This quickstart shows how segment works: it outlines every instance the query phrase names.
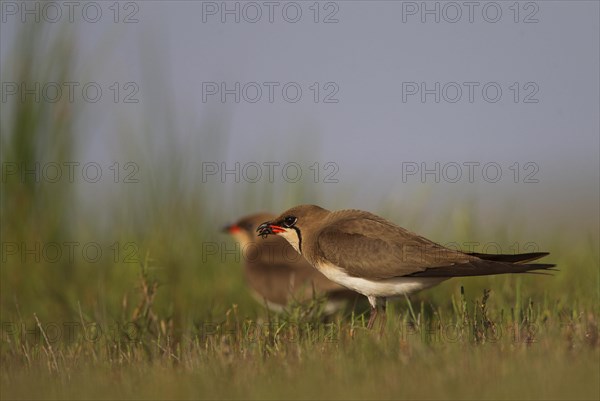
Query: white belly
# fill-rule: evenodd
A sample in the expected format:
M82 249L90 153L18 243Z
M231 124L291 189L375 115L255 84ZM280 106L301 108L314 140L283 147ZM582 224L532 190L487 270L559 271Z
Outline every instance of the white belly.
M321 264L316 267L330 280L364 295L368 297L394 297L418 291L438 284L447 279L436 277L398 277L377 280L354 277L347 274L339 268L329 264Z

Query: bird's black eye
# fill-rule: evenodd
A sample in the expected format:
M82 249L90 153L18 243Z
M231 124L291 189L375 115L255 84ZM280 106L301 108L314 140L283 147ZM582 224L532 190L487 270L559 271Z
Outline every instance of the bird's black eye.
M291 228L296 223L297 219L295 216L286 216L283 221L283 223L284 227L289 228Z

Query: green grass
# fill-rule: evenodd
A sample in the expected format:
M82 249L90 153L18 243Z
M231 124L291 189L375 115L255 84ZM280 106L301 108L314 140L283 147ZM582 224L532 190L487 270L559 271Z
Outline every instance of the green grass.
M307 307L300 306L281 316L272 316L260 311L254 319L241 315L237 306L205 320L197 320L182 330L174 325L172 320L155 312L149 292L154 282L147 277L140 280L139 300L125 313L127 320L97 323L81 314L71 320L72 334L55 341L49 341L56 332L51 324L41 321L37 332L35 318L18 321L17 327L3 325L1 382L3 398L76 398L255 398L292 399L296 398L491 399L598 399L599 349L597 312L592 304L578 308L563 306L557 301L538 306L532 297L519 308L498 305L493 294L454 294L445 304L434 306L425 301L409 305L403 300L390 305L384 333L364 328L365 316L347 311L325 321L315 316L301 316ZM23 333L21 324L30 330Z
M591 280L597 272L594 259L583 259L576 272L563 270L552 277L522 276L453 280L407 299L390 302L385 331L367 330L364 304L324 319L313 305L298 305L281 315L270 314L248 298L234 261L217 267L206 283L159 279L165 273L149 265L132 267L131 280L124 284L106 277L105 292L119 292L114 288L131 287L115 298L104 296L101 304L81 298L70 303L71 311L53 316L51 305L58 300L49 297L18 299L19 287L2 293L14 295L12 308L3 304L0 381L3 399L53 398L57 399L100 398L279 398L506 399L597 399L600 350L598 331L598 306L594 294L586 294L569 285L569 277L582 273ZM78 282L62 283L66 287L79 286L81 291L97 292L98 279L89 277ZM551 292L557 282L562 283L563 291Z
M27 245L70 242L101 244L105 256L97 263L86 262L80 255L55 262L3 253L0 286L0 395L2 399L149 399L218 398L289 399L325 398L350 399L600 399L599 284L598 232L580 226L578 237L567 237L559 227L551 233L520 234L506 227L522 227L522 222L507 215L502 228L494 230L477 221L471 208L448 206L450 213L423 209L418 204L402 208L381 206L377 212L434 240L470 241L494 238L506 249L513 242L535 241L552 255L543 261L556 262L560 270L552 276L524 275L454 279L432 289L390 303L384 332L366 330L365 306L350 307L331 317L320 316L318 300L306 305L295 305L282 315L271 314L249 297L236 256L207 255L202 244L214 243L232 250L233 242L217 231L226 221L239 217L224 206L231 193L222 185L182 179L198 169L198 163L226 153L227 121L208 115L197 135L202 146L188 145L200 152L184 162L177 148L154 148L151 139L164 134L151 128L128 138L117 151L140 164L143 181L138 185L111 187L100 203L91 206L82 200L78 185L35 184L12 179L2 182L1 217L2 244ZM78 159L73 117L80 112L74 104L68 113L54 113L67 105L19 103L7 105L1 122L3 162L67 161ZM50 70L45 53L18 49L34 49L43 31L23 32L14 57L2 72L28 64L19 79L26 81L71 80L69 41L49 37L47 46L63 64ZM233 193L249 201L244 214L262 209L278 211L288 202L318 201L326 190L346 194L353 190L342 186L256 186L240 183ZM423 230L425 218L440 220L438 228ZM118 243L120 253L115 261L112 244ZM187 130L173 125L170 133ZM124 258L133 248L132 261Z

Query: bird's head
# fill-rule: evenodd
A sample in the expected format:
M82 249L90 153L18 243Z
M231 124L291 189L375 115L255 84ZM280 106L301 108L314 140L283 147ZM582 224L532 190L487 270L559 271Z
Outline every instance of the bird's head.
M329 211L318 206L312 205L301 205L290 209L275 218L260 224L256 230L259 236L265 238L270 235L277 235L286 239L298 252L302 254L302 242L303 236L306 237L312 233L319 224L329 213Z

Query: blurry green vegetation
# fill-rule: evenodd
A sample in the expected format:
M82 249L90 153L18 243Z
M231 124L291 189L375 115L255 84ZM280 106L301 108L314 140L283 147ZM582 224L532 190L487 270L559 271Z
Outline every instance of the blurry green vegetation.
M348 309L324 320L312 305L298 306L281 315L270 314L248 296L235 256L207 255L202 245L212 241L233 250L234 244L218 231L225 221L239 217L227 209L227 196L246 196L250 213L261 209L278 211L285 202L318 200L324 186L290 185L277 191L267 183L258 186L241 182L231 194L219 183L202 183L199 177L189 182L200 161L227 152L227 116L208 115L189 143L182 143L178 134L186 131L169 117L169 110L149 110L143 135L124 135L118 151L139 163L143 179L141 183L123 186L108 194L98 210L85 205L77 183L22 182L18 176L2 181L1 211L3 254L0 288L2 324L0 382L1 398L348 398L599 399L600 347L598 336L598 233L582 231L581 238L564 238L558 230L535 237L561 270L552 277L531 275L454 279L434 289L391 303L384 333L366 331L364 311ZM81 138L74 131L79 106L75 103L14 102L2 105L2 163L62 162L76 160ZM38 23L33 30L23 29L11 60L4 60L3 71L19 71L20 82L65 81L71 79L74 47L67 34L48 38ZM439 216L453 216L439 223L439 231L422 233L439 241L497 241L505 248L518 239L476 223L467 208L449 213L439 210ZM106 255L97 263L86 262L77 251L74 260L66 257L57 262L4 253L7 242L30 248L69 241L100 243ZM412 220L402 223L414 231L429 212L415 205L400 211ZM399 223L400 210L383 202L378 212ZM178 153L185 147L199 150L194 160L183 159ZM507 218L505 225L520 224ZM351 189L335 186L342 193Z

